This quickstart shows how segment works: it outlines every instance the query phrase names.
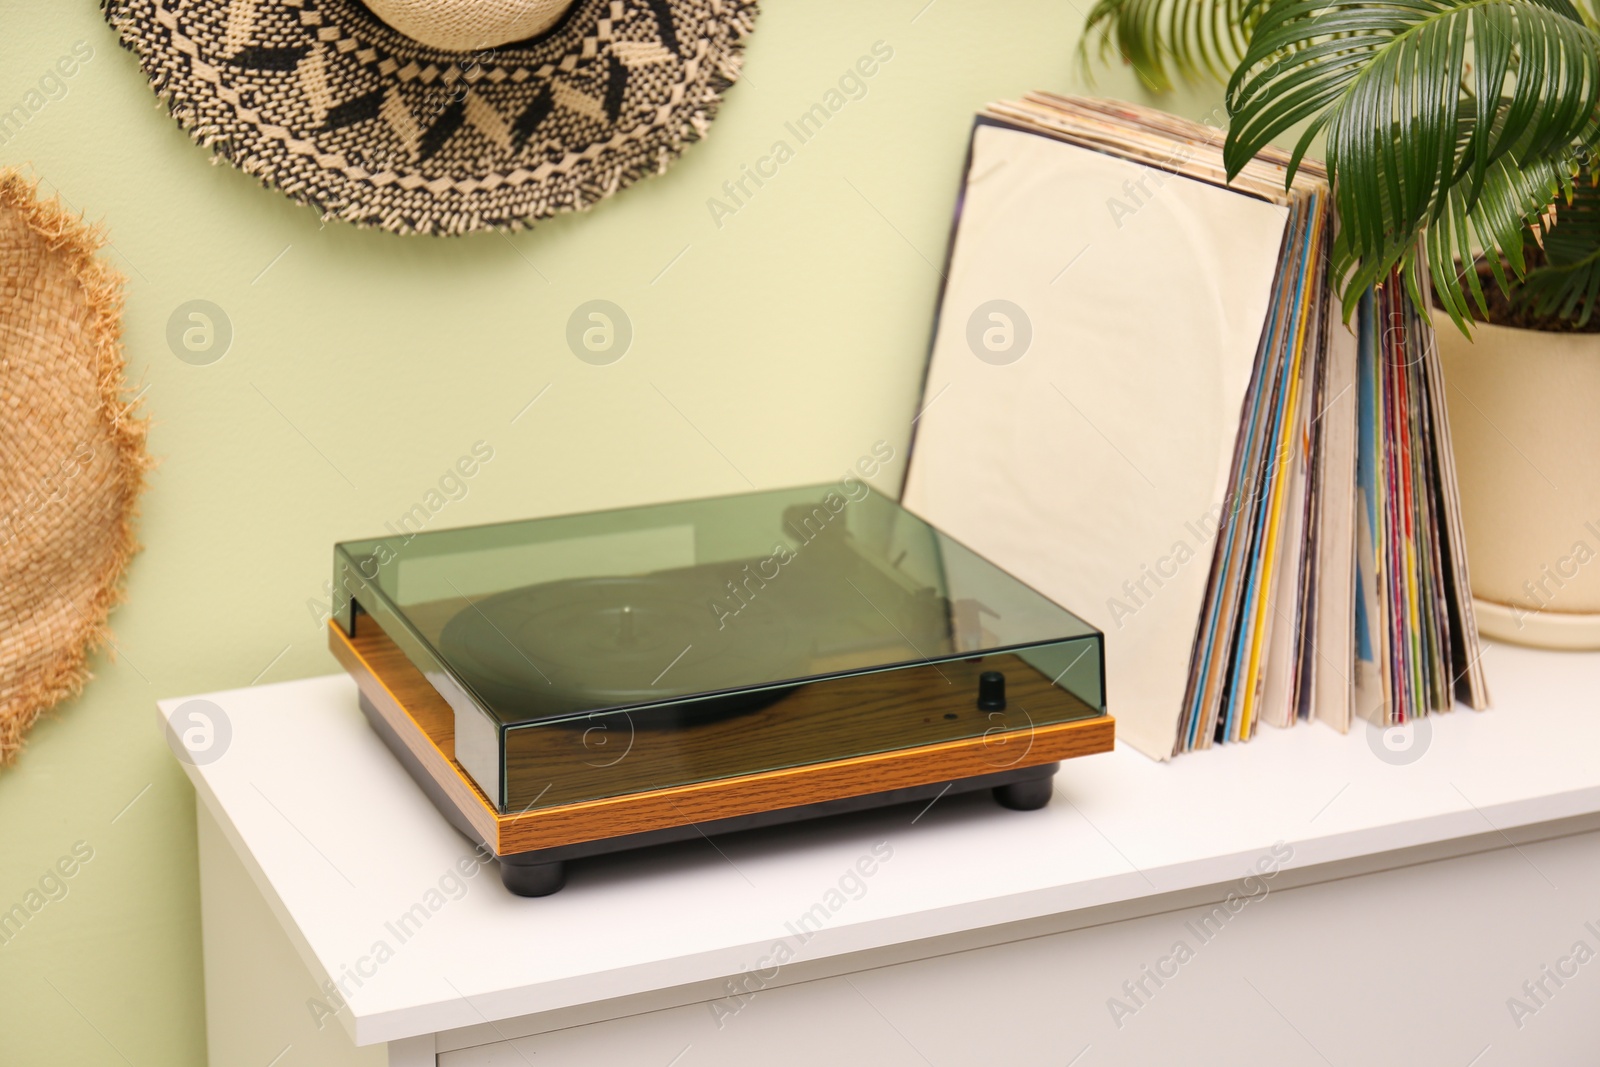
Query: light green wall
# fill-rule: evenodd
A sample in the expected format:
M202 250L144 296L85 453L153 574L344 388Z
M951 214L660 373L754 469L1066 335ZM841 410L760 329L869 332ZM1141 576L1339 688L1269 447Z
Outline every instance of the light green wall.
M36 729L20 761L0 773L0 910L18 900L78 840L95 856L0 954L0 1062L186 1066L205 1060L193 794L156 727L154 699L335 671L306 600L320 594L334 540L371 535L412 506L474 441L489 441L496 455L435 524L456 525L743 489L835 478L880 437L902 450L917 396L938 275L970 117L983 102L1035 88L1082 89L1073 58L1083 10L1070 1L768 0L747 54L747 78L732 90L709 138L670 170L581 215L543 223L532 233L441 240L394 237L329 223L207 156L166 116L90 0L6 0L0 22L0 107L9 108L79 39L94 47L93 60L0 153L0 164L27 164L74 207L110 226L114 261L128 274L126 336L133 382L144 384L158 466L143 505L141 553L113 622L120 656L97 658L90 688ZM705 203L879 39L895 50L862 99L851 103L736 215L716 227ZM609 368L583 364L564 347L564 322L577 304L601 296L624 306L636 327L631 352ZM236 340L223 361L199 368L175 359L164 338L173 308L195 297L215 301L232 319ZM1135 93L1132 77L1120 68L1100 76L1106 95ZM509 420L547 384L550 389L514 426Z

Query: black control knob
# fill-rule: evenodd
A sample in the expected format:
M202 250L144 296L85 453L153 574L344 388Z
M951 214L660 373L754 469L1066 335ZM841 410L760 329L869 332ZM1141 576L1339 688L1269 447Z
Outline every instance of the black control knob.
M1003 673L996 671L987 671L980 674L977 706L979 710L988 711L1002 710L1006 708L1005 677Z

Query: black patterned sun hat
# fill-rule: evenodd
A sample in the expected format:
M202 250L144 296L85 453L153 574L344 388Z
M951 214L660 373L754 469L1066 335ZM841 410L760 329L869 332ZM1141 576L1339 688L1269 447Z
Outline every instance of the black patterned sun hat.
M104 0L105 13L179 123L200 143L271 186L331 217L401 233L459 234L485 228L516 229L561 212L584 209L640 178L663 172L689 144L704 137L724 91L738 77L744 37L753 29L757 0L368 0Z

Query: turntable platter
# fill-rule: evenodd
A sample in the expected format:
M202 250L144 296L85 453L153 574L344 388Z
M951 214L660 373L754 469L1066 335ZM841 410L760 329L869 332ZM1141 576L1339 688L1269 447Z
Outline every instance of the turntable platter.
M777 679L800 678L809 673L810 643L800 641L781 609L746 610L724 624L711 606L710 595L721 588L721 568L699 567L634 577L602 577L571 579L507 590L467 605L446 623L440 635L441 652L473 690L503 712L520 717L552 717L689 697ZM785 690L740 695L696 711L696 720L767 705Z

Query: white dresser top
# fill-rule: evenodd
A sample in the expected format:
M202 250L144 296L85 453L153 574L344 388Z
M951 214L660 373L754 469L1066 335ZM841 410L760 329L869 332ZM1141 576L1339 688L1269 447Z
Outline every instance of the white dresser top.
M1380 757L1364 724L1344 737L1321 725L1262 731L1255 741L1156 763L1128 749L1064 763L1049 808L1029 813L1004 811L982 794L804 824L574 863L565 889L549 898L523 899L505 892L492 865L462 880L456 866L475 852L433 808L362 718L353 682L341 675L205 695L226 714L230 736L220 758L185 770L317 978L356 974L344 1020L360 1045L397 1039L742 973L784 941L804 961L1241 879L1278 841L1291 869L1600 812L1600 654L1554 654L1490 645L1484 659L1496 707L1482 714L1463 709L1428 721L1431 737L1412 736L1414 761ZM827 918L803 944L787 927L808 911ZM849 874L878 845L870 877ZM160 702L163 719L188 698Z

